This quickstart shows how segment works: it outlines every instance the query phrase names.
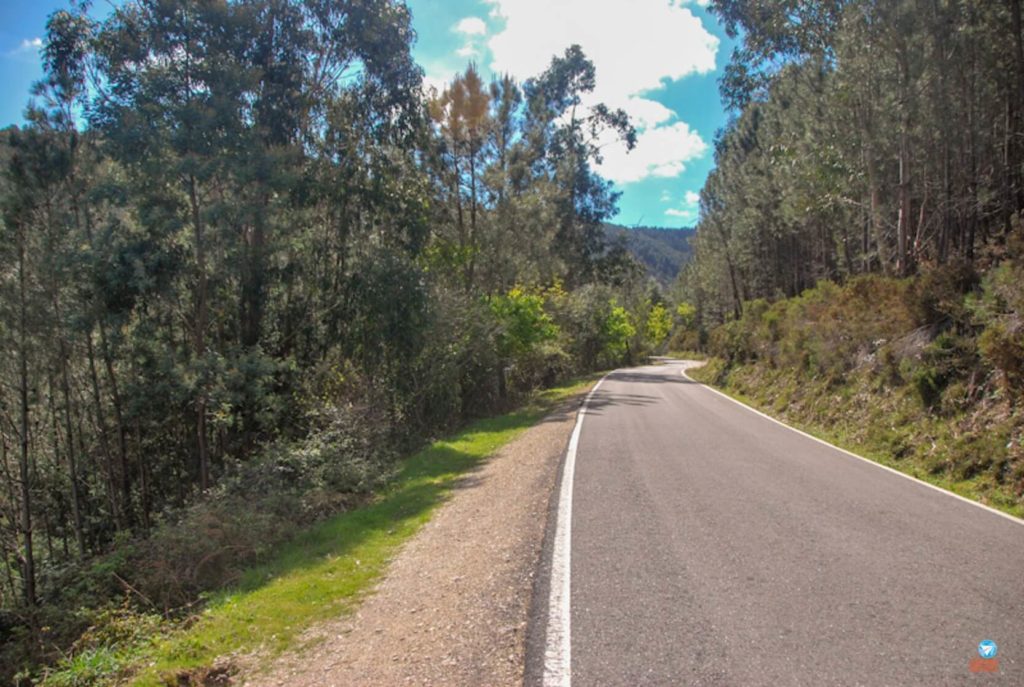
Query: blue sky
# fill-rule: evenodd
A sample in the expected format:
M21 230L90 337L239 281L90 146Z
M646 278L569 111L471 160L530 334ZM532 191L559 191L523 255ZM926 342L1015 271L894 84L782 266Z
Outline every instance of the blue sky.
M621 145L609 139L603 149L605 162L600 171L623 192L616 221L626 225L689 226L696 222L697 194L713 164L712 146L715 132L726 123L716 84L733 46L714 17L705 11L703 0L410 0L418 38L414 53L426 73L428 82L440 86L473 60L486 75L509 72L522 81L541 72L553 55L578 42L597 67L597 88L592 100L628 110L640 132L638 148L627 155ZM7 0L0 2L0 81L5 85L0 100L0 126L20 122L32 82L41 76L39 48L48 14L68 4L59 0ZM99 0L95 13L102 14L110 3Z

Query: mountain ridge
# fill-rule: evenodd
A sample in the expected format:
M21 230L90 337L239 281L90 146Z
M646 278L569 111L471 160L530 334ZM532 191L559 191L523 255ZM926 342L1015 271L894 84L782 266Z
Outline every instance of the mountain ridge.
M665 228L642 226L630 227L609 223L604 224L606 239L611 243L622 240L629 251L644 267L649 275L661 284L667 286L674 282L682 268L692 257L691 241L696 231L693 227Z

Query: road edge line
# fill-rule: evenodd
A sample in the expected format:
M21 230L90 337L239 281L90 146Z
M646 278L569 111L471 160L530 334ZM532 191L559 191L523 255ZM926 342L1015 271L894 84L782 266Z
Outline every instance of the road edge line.
M548 618L546 628L543 674L542 683L544 687L571 687L571 535L572 497L577 449L583 422L591 398L611 373L610 371L596 383L586 396L577 414L576 421L567 448L561 476L555 533L552 548L549 589Z
M754 413L779 425L830 448L906 479L934 490L945 495L977 507L1004 518L1018 525L1024 526L1024 519L1022 519L956 493L852 452L792 426L720 391L707 384L692 378L686 373L687 367L680 371L681 375L688 380L728 400L741 406Z

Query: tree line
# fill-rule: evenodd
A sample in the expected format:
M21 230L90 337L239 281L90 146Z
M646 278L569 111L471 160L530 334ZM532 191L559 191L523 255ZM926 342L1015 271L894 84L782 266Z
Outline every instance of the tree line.
M739 317L748 299L792 297L822 280L840 281L867 273L904 277L932 268L983 267L997 258L1024 207L1024 43L1019 0L828 0L812 3L785 0L769 4L740 0L713 0L711 6L731 36L740 38L720 86L732 117L715 142L715 167L702 191L700 229L694 242L696 260L682 280L682 288L709 325Z
M55 615L125 593L171 612L204 590L197 568L225 552L192 549L190 575L158 575L140 551L166 556L166 547L130 544L188 524L187 513L196 503L237 495L232 507L258 509L261 495L294 494L288 518L312 477L338 494L371 491L399 453L471 417L507 407L536 387L635 357L666 339L673 321L659 294L621 245L608 245L602 223L614 214L617 195L594 171L598 136L611 130L629 147L636 135L624 112L580 104L596 80L593 66L577 46L556 57L544 72L521 84L506 75L487 83L472 64L440 92L425 89L410 50L414 37L408 8L399 0L131 0L96 22L83 7L51 15L42 52L45 75L33 90L25 126L8 128L0 146L0 338L4 352L0 365L0 552L0 623L12 672L53 652ZM89 620L63 618L67 641ZM81 592L84 569L103 577ZM162 540L201 548L186 534Z

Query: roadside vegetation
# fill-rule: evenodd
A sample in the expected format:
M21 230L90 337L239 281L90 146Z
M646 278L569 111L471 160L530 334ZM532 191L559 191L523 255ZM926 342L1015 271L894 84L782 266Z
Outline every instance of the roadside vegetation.
M271 555L259 564L239 570L234 583L205 595L201 612L174 620L126 604L109 608L96 615L93 625L77 642L73 652L46 675L41 684L53 686L103 684L119 681L138 685L201 684L233 674L232 656L258 650L265 659L293 646L303 630L316 621L349 612L382 572L400 545L428 521L434 509L444 501L455 481L541 418L558 403L585 390L594 382L590 380L546 390L515 412L475 422L448 439L438 441L394 465L395 475L361 506L297 531L285 544L271 548Z
M861 276L840 286L826 281L796 297L773 302L753 301L745 304L743 317L709 331L706 349L713 357L709 365L690 374L804 430L880 462L1015 515L1024 517L1024 332L1020 326L1024 312L1024 244L1017 243L1013 255L983 277L964 269L937 270L909 279Z
M51 14L42 47L44 76L33 90L24 125L5 130L0 141L0 605L0 683L35 684L59 662L67 683L115 672L168 627L174 632L146 651L166 667L206 664L214 634L221 649L268 636L262 629L212 624L244 597L261 604L292 596L290 577L267 561L341 551L358 546L360 561L377 561L405 533L366 535L403 487L434 489L398 461L437 437L518 406L537 391L590 372L634 361L662 346L672 325L665 296L621 243L606 242L605 222L616 213L616 192L593 171L601 141L632 147L636 133L624 112L588 102L596 80L592 62L574 45L523 84L507 76L486 82L473 65L438 89L426 87L413 57L410 9L401 0L128 0L94 20L85 2ZM251 569L262 563L279 583L260 587ZM270 634L287 637L281 618L267 617ZM294 577L313 599L330 592ZM191 622L199 635L180 635L178 628Z

